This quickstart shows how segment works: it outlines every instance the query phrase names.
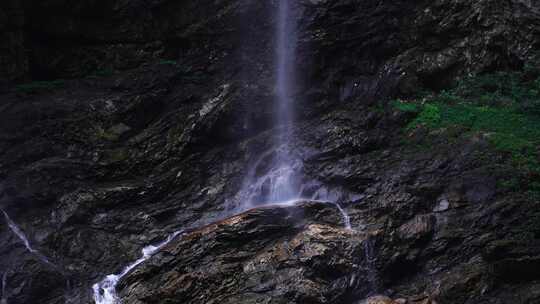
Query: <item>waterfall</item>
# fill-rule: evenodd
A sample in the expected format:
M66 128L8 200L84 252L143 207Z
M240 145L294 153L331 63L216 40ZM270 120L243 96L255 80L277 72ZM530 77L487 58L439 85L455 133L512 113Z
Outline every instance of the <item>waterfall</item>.
M57 267L52 263L40 252L32 247L28 239L22 230L9 216L4 210L0 209L4 215L6 221L10 229L22 242L28 251L33 254L41 260L41 261L54 267Z
M372 236L368 236L368 237L363 243L364 251L364 255L366 263L367 271L367 276L370 289L372 294L376 294L378 290L378 274L376 266L375 240Z
M352 228L349 215L348 214L341 206L339 203L334 203L337 208L340 212L343 218L344 224L346 229L351 230Z
M155 245L150 245L145 247L141 250L142 256L134 262L125 267L119 274L112 274L108 275L101 281L92 286L94 300L96 304L119 304L120 300L116 293L116 287L119 281L126 275L138 266L149 259L162 248L169 243L179 235L183 233L183 231L177 231L168 236L164 241Z
M295 83L296 36L296 23L292 11L291 0L280 0L278 7L276 42L276 80L277 106L278 108L276 120L277 124L282 126L284 130L280 133L278 144L289 145L290 126L293 120L294 115L293 110L293 104L294 100L293 96Z
M1 291L2 293L1 292L0 304L7 304L6 288L7 282L7 277L8 271L5 271L2 276L2 278L1 285L2 283Z
M276 71L276 105L277 107L275 120L277 125L280 129L277 135L276 146L279 147L275 156L275 166L271 172L270 189L270 200L276 202L287 201L293 199L298 198L298 186L295 181L295 173L296 168L294 160L290 156L290 141L292 124L294 119L294 100L296 48L296 19L292 13L293 9L291 4L291 0L280 0L278 4L277 22L276 29L276 46L275 50L276 62L275 73Z
M275 42L274 52L275 56L275 98L274 125L277 130L273 148L262 155L251 167L250 171L246 176L243 186L238 197L243 200L239 209L243 210L270 203L284 203L300 198L299 172L302 166L301 162L291 157L291 128L294 118L294 101L296 45L296 19L293 15L292 0L278 0L276 11ZM260 176L254 173L266 172Z

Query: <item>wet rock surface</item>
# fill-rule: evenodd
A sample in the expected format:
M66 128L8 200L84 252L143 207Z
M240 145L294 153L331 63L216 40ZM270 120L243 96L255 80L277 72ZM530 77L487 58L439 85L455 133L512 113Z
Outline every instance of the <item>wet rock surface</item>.
M124 303L152 303L156 302L185 303L332 303L344 300L353 290L349 288L350 284L358 284L354 278L363 265L362 243L365 239L365 235L343 228L337 208L331 204L300 202L292 206L266 206L255 209L185 234L167 246L147 264L130 274L120 285Z
M0 96L0 206L19 224L33 246L57 266L53 268L28 251L4 221L0 220L0 277L5 277L2 298L10 303L92 303L91 285L137 259L142 247L162 240L175 230L191 229L121 281L119 290L126 303L354 303L384 303L537 303L540 299L540 225L540 208L536 200L498 190L497 183L508 177L490 171L477 155L492 156L483 141L448 142L442 138L423 150L403 144L403 136L422 145L423 134L401 134L414 114L396 112L383 107L383 101L396 94L408 94L422 86L439 89L466 74L521 66L538 45L539 6L532 1L298 1L300 20L299 73L305 77L297 90L299 121L294 125L291 157L301 161L307 197L318 193L339 200L350 216L353 231L344 230L339 212L332 206L314 202L285 207L265 207L235 216L243 202L237 194L251 165L273 149L275 129L270 128L275 93L272 84L272 1L110 1L106 3L51 1L32 2L11 0L0 3L0 30L9 46L0 48L0 63L8 63L0 76L5 87ZM60 87L30 93L14 89L12 80L67 78ZM110 68L112 73L95 73Z

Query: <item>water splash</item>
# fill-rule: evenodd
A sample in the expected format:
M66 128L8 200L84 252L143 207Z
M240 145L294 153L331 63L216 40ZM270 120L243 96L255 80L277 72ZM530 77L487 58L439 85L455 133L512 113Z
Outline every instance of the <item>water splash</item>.
M347 212L343 209L339 203L334 203L334 204L340 212L342 216L344 223L346 229L351 230L352 230L352 228L350 218Z
M277 203L298 198L300 193L297 180L298 163L290 157L290 147L291 127L294 115L294 97L295 77L296 29L296 19L292 14L291 0L279 0L277 9L276 28L276 45L275 49L276 63L275 69L276 77L276 98L275 125L278 129L275 141L275 150L271 152L271 166L267 166L264 174L258 178L248 175L247 181L249 190L247 192L257 195L249 195L247 202L249 207L270 203ZM260 162L254 165L253 172L257 171ZM267 157L263 157L264 162L268 162Z
M22 230L9 216L4 210L0 209L1 210L10 229L22 242L28 251L33 254L41 260L41 261L54 267L56 267L53 263L49 261L47 257L45 256L40 252L32 247L28 239Z
M271 203L276 203L288 201L301 198L300 175L301 163L292 161L286 162L275 158L275 153L282 153L279 151L268 156L274 158L264 163L268 168L265 169L266 173L259 176L252 174L247 178L248 182L244 187L243 191L244 193L242 197L247 204L244 209L250 208ZM260 171L260 163L255 165L253 171Z
M151 245L147 246L142 249L142 256L134 262L124 268L121 273L108 275L101 281L93 285L93 296L96 304L117 304L121 303L116 293L116 287L120 280L126 275L138 266L152 257L156 253L179 235L183 233L183 231L177 231L168 236L164 241L155 245Z

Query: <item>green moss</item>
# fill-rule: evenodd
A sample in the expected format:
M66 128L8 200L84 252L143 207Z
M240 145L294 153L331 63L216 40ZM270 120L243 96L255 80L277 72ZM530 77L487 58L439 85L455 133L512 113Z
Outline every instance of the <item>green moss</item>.
M428 94L421 98L391 103L394 108L406 112L414 111L419 113L414 120L407 125L406 130L411 131L418 128L426 128L431 131L443 131L429 133L449 137L453 134L452 130L458 130L459 136L464 137L482 134L490 143L496 153L510 156L505 158L509 160L508 170L514 172L501 186L506 189L525 192L532 196L540 195L540 78L532 80L527 80L523 73L498 73L464 79L455 89ZM448 138L445 142L452 143L455 138Z
M392 106L397 109L404 112L419 112L421 108L418 104L414 103L409 103L405 101L401 100L396 100L392 101Z
M421 109L421 112L415 120L409 124L408 129L413 128L419 125L425 126L431 128L437 128L441 123L441 110L439 105L435 104L424 104Z
M53 81L37 81L29 83L18 85L15 88L16 91L24 93L35 93L43 91L50 91L61 87L65 84L64 80L55 80Z
M171 60L160 60L158 63L158 64L163 65L177 65L177 61Z
M118 139L118 135L106 130L101 126L100 125L96 125L95 127L94 125L94 139L97 140L115 141Z

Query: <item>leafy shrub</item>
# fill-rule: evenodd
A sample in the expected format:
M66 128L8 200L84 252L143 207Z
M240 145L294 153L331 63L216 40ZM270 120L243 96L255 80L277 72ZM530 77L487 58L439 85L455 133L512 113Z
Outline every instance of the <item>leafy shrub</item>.
M418 112L421 108L418 104L414 103L408 103L402 100L394 100L392 103L393 106L397 109L404 112Z
M466 136L481 133L488 139L494 150L509 156L508 160L516 178L502 186L513 191L518 191L532 195L540 196L540 76L531 79L532 71L527 75L523 72L501 72L492 74L481 75L464 79L454 88L446 91L428 93L414 100L392 102L392 106L401 111L418 113L417 117L407 126L408 130L419 128L427 128L433 130L444 130L448 132L436 134L445 134L452 136L459 134Z
M415 127L419 125L425 126L429 128L436 128L440 124L441 120L441 114L439 106L435 104L425 104L417 118L409 124L409 128Z

